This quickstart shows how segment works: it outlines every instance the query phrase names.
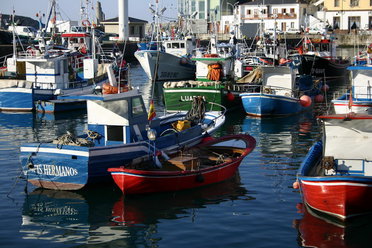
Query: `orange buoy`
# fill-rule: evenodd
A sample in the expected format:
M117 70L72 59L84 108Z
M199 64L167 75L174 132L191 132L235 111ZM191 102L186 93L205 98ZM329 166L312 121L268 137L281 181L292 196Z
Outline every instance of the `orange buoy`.
M300 104L304 107L309 107L311 105L312 101L310 97L306 95L302 95L300 98Z
M293 188L295 189L299 189L300 187L299 182L296 180L293 184Z

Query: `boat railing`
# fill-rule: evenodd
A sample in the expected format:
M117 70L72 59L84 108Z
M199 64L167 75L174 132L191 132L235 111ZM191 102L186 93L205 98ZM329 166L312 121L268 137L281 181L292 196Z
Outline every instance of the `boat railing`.
M258 85L251 84L247 84L240 87L246 87L246 91L241 91L242 92L252 93L269 94L281 95L289 97L297 97L297 93L296 91L289 88L278 86L268 85L256 84ZM245 88L241 88L241 90L242 90Z
M13 54L10 54L2 56L0 58L0 68L8 66L7 65L7 59L12 56L13 56Z

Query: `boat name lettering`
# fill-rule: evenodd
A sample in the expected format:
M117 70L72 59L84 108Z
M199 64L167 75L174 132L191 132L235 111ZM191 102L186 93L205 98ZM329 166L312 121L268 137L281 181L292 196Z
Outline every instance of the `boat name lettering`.
M180 101L183 102L189 102L193 101L193 98L198 96L180 96ZM204 101L205 99L205 97L203 96Z
M79 214L79 211L76 209L69 206L66 206L55 208L48 207L47 204L41 203L37 203L32 206L32 210L35 212L44 213L48 213L48 216L59 216L63 215L68 216L74 216Z
M67 176L76 176L78 173L79 172L75 169L67 166L62 166L43 164L42 164L35 165L35 166L37 174L43 175L54 176L60 176L58 177Z
M311 69L313 74L315 73L316 74L324 74L325 73L325 69L319 68L313 68Z

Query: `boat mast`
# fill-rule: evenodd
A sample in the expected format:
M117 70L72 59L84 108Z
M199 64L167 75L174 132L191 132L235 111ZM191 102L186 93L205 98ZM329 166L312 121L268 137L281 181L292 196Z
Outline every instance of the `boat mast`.
M16 50L17 52L16 41L15 25L15 10L13 9L12 21L13 31L12 29L13 43L13 61L16 61L17 54Z

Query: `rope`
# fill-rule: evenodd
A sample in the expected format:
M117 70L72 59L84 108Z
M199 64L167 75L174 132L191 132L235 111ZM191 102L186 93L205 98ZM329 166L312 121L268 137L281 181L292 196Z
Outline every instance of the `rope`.
M190 121L194 124L198 124L204 117L206 110L206 103L203 97L199 96L193 98L191 109L187 112L186 117L186 119Z
M52 142L55 144L57 144L57 148L60 149L62 149L63 145L67 145L84 146L89 147L94 145L94 142L92 141L100 136L98 133L87 130L90 132L90 136L87 132L87 138L78 138L68 131L67 132L67 133L59 137L55 140ZM90 138L93 140L88 140L88 138ZM91 134L93 138L90 137Z

